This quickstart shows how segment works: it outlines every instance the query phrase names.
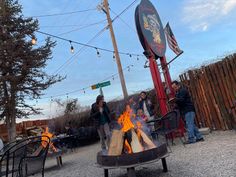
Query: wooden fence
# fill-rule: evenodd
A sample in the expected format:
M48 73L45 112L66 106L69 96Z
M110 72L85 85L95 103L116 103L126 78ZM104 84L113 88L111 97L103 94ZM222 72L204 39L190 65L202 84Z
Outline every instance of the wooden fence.
M236 54L233 54L224 58L223 60L215 63L204 66L198 69L191 70L181 75L180 74L180 79L184 85L188 88L191 94L196 110L196 120L198 125L202 127L209 127L214 130L227 130L235 128L236 116L236 100Z

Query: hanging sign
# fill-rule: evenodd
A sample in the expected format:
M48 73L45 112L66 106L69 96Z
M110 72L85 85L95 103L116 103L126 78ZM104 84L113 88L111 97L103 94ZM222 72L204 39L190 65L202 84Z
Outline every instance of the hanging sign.
M158 57L162 57L165 55L166 47L166 43L164 31L162 23L158 14L155 8L152 3L148 0L142 0L140 4L136 7L135 14L135 19L136 27L140 41L145 51L151 49L152 52Z

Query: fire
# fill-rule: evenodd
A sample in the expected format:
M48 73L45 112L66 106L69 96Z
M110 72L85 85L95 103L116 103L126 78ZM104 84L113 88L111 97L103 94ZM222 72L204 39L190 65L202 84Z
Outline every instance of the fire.
M142 137L141 138L141 134L140 130L142 129L142 125L141 122L138 121L136 124L137 128L137 135L140 142Z
M128 153L132 153L132 149L130 145L127 140L125 140L125 144L124 147L127 151Z
M130 138L133 140L130 142L129 143L127 139L125 139L124 144L124 149L128 152L126 153L131 153L141 151L143 151L143 148L140 142L135 142L135 137L137 137L137 136L134 130L135 129L135 125L132 123L131 118L135 118L136 115L135 115L129 105L127 105L126 108L125 112L119 116L121 117L118 118L118 122L122 127L121 131L127 134L125 135L128 136L132 136L128 138ZM132 142L138 143L139 150L135 149L132 148ZM141 135L140 134L140 138L137 139L141 139Z
M47 138L48 136L50 140L53 136L53 134L49 132L48 128L47 126L45 130L42 134L42 146L45 148L47 145L48 144L44 141L48 141L48 138ZM57 152L57 148L54 146L52 142L50 142L49 147L55 152ZM45 137L46 135L47 137Z
M121 126L122 127L120 131L123 132L123 136L124 140L121 145L122 146L120 150L126 153L136 153L144 151L145 149L149 149L157 147L156 146L146 134L144 133L143 128L142 122L141 122L136 119L136 115L133 112L129 105L127 105L125 111L122 113L118 119L118 122ZM115 145L117 140L113 140L113 142L109 152L113 155L116 154L117 151L116 150L112 151L118 146L113 146ZM115 135L113 136L117 136L117 132L113 134Z
M133 114L132 110L128 104L126 107L126 111L122 114L121 115L118 119L118 123L122 126L122 131L125 132L129 131L130 129L134 128L134 124L132 123L131 118L133 116L135 116L135 114Z

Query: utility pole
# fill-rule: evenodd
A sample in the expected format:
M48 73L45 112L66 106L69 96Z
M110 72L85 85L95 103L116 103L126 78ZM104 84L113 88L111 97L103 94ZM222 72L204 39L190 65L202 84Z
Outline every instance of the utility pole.
M121 63L119 54L117 45L114 32L112 24L112 19L111 21L109 9L108 0L104 0L104 3L103 4L105 8L105 11L104 11L106 14L109 27L110 31L110 33L112 40L114 51L115 56L118 69L118 71L119 75L122 88L123 94L123 95L125 99L128 98L128 94L126 86L123 72Z

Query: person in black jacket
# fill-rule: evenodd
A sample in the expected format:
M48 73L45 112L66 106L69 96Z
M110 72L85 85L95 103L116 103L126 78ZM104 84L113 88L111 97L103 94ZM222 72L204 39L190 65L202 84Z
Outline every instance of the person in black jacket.
M105 101L104 103L104 96L100 95L98 95L96 99L96 102L92 104L91 109L90 116L93 120L95 126L98 132L100 138L101 146L102 150L107 149L109 145L110 141L111 133L109 126L110 120L110 111L106 103ZM106 138L106 142L105 144L105 140Z
M148 120L150 120L154 119L154 106L151 101L147 96L147 93L144 91L143 91L140 93L139 106L138 108L143 110L144 114L147 116Z
M204 141L204 140L201 133L199 131L194 121L195 117L195 110L194 105L192 101L189 93L187 89L181 86L180 85L178 81L173 81L172 84L172 88L176 91L175 98L174 100L177 105L179 110L180 110L180 113L184 116L186 123L188 135L188 141L185 143L188 144L194 143L200 141Z

